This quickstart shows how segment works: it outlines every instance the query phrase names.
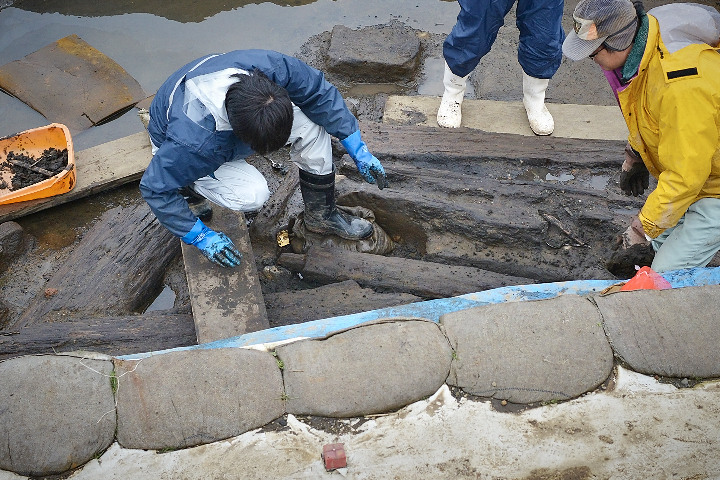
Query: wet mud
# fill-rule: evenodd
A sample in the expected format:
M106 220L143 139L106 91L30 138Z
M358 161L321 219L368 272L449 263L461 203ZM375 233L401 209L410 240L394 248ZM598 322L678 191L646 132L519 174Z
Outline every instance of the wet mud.
M0 180L0 190L4 190L15 191L30 186L48 179L62 172L68 166L68 153L67 149L61 149L51 148L43 151L41 155L37 157L20 152L11 151L7 153L7 157L0 165L0 174L2 177Z

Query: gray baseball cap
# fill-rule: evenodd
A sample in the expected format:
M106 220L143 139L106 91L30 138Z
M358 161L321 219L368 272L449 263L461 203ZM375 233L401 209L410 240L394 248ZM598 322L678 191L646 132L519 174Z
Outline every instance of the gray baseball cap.
M562 48L564 55L575 61L588 57L604 43L613 50L624 50L630 46L634 38L637 27L637 15L634 5L628 0L581 0L577 5L573 13L574 29L567 35Z

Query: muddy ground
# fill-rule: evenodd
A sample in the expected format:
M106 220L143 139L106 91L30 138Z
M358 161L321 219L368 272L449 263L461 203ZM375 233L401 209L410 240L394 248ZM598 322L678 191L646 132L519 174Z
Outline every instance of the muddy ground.
M41 155L37 156L30 155L22 151L18 152L11 151L7 153L5 159L0 165L0 173L3 177L0 181L0 190L6 189L10 191L15 191L35 184L52 177L63 171L68 164L68 153L67 149L60 150L55 148L45 149ZM9 182L4 179L9 178Z
M633 257L619 262L612 252L618 235L625 227L628 217L641 208L644 198L625 197L617 186L623 146L621 142L585 142L546 138L499 137L470 131L448 133L404 126L382 126L383 105L389 94L427 94L428 75L441 76L443 35L416 32L421 41L420 65L414 75L384 83L357 81L352 75L327 71L327 78L341 89L363 126L372 125L365 139L385 166L392 187L383 191L362 182L348 157L337 144L338 204L370 208L379 224L395 244L388 256L483 270L496 281L493 286L584 279L622 279L631 275L634 262L649 263L653 257L649 247L633 253ZM304 274L279 263L280 254L298 253L289 246L279 247L275 241L278 230L290 230L302 207L299 190L295 190L281 219L265 232L250 228L256 264L272 327L433 298L409 289L363 282L362 272L347 272L354 285L328 298L328 289L312 290L348 281ZM142 204L135 183L114 191L37 214L32 222L18 221L28 226L18 255L2 259L5 269L0 280L0 335L15 334L1 327L9 324L37 297L46 295L46 281L93 227L94 222L73 224L73 207L94 208L100 221L104 208ZM520 74L515 57L517 32L513 20L508 19L494 48L471 77L468 98L518 101L521 97ZM547 94L549 102L612 105L614 101L599 70L587 61L569 65L565 59ZM143 308L172 314L192 313L181 254L168 267L165 277L147 296ZM273 192L280 188L290 166L287 148L266 157L253 157L249 160L264 173ZM311 38L298 51L297 56L325 71L325 54L333 33L326 32ZM433 142L451 144L462 154L454 155L451 148L438 153L426 147ZM304 297L291 295L296 291L318 292ZM399 24L390 24L390 28L408 28Z

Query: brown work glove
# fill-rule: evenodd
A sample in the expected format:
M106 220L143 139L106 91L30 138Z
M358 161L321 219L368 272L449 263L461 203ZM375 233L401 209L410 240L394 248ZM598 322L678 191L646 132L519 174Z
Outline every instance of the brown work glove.
M639 218L635 215L630 225L621 235L618 240L618 244L624 249L628 249L634 245L647 245L651 242L646 238L645 232Z
M630 147L629 142L625 148L625 158L622 167L619 183L622 190L626 195L641 196L644 192L644 190L649 188L649 172L638 153Z

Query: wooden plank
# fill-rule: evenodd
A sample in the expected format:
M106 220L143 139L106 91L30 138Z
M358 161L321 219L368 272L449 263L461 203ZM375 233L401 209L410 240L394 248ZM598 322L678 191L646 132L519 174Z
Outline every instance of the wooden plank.
M80 151L75 153L76 165L76 185L70 192L52 197L4 205L0 205L0 223L28 215L58 205L72 201L140 179L152 157L150 144L147 132L143 131L126 137Z
M625 141L628 136L628 131L620 109L616 105L608 106L546 103L548 109L555 119L555 128L552 138L600 139ZM465 99L462 106L462 127L490 132L521 135L531 137L536 137L529 126L525 109L522 102L497 101L480 99ZM386 101L383 116L383 122L392 124L413 125L421 125L437 128L436 116L440 102L440 97L418 95L412 96L390 95Z
M174 314L153 312L140 315L97 317L80 316L65 319L61 322L40 323L27 326L14 333L0 335L0 360L23 355L64 352L78 350L89 350L110 355L123 355L195 345L195 331L191 314Z
M223 232L230 238L243 256L241 265L232 269L222 267L207 260L196 247L182 244L182 249L196 330L198 343L206 343L268 328L269 324L248 231L243 213L213 205L213 218L205 223L215 230Z
M535 283L532 279L505 275L472 267L454 266L397 257L391 257L353 252L339 249L328 249L311 247L305 256L294 254L281 254L278 263L288 268L301 271L303 275L312 280L329 283L347 280L355 280L361 285L397 292L404 292L426 298L444 298L511 285L523 285Z

